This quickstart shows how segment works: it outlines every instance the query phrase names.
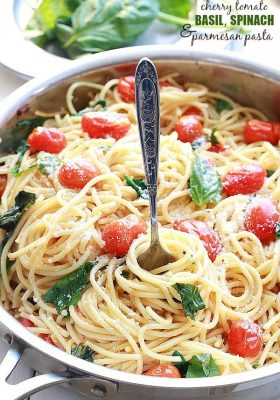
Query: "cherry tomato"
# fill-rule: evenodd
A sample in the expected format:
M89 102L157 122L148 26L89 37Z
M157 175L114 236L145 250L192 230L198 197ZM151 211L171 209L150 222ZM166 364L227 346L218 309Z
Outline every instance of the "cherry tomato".
M208 151L217 153L221 153L229 149L230 147L226 145L218 144L213 144L208 150Z
M256 235L262 243L266 244L276 239L276 233L275 231L276 225L280 220L280 213L277 207L276 202L269 198L257 198L250 206L249 204L248 209L245 214L244 225L246 230Z
M255 357L259 355L262 349L264 341L263 337L263 333L260 327L255 323L248 320L240 320L234 322L231 326L228 334L228 338L229 352L238 355L242 357Z
M130 128L131 124L126 116L120 113L114 112L104 112L95 112L84 114L82 117L81 123L83 131L87 133L92 138L104 138L111 137L117 140L125 136Z
M169 363L165 363L167 364L158 365L153 367L144 373L144 375L151 376L159 377L176 378L181 378L181 375L178 369L173 365Z
M102 234L102 238L105 243L104 250L108 253L121 257L126 255L134 239L136 239L139 234L146 232L147 227L145 221L134 214L131 214L115 222L110 223L103 229Z
M63 133L57 128L36 127L28 137L28 143L33 151L37 152L42 151L55 154L63 150L67 146L67 141Z
M63 163L59 170L58 177L60 184L65 187L75 189L80 189L84 187L89 181L96 177L99 173L98 169L94 166L82 160L74 162L68 161Z
M191 115L195 116L195 115L199 116L203 116L203 112L198 108L194 106L189 107L186 111L185 111L183 115L185 116L189 116Z
M213 229L208 227L205 223L195 220L176 220L173 225L174 229L191 234L192 235L199 238L203 242L204 246L208 253L209 258L213 262L216 258L218 254L222 251L222 246L218 234Z
M166 80L167 81L160 81L159 84L160 88L169 87L174 87L170 82Z
M33 322L30 320L26 318L22 318L24 317L20 318L19 322L24 326L27 327L33 327L35 326Z
M46 334L39 334L39 337L50 344L54 346L55 346L55 345L51 338L50 339L50 335Z
M280 138L280 123L274 122L268 122L255 119L251 119L246 125L243 132L246 143L252 143L262 141L267 141L276 146Z
M5 190L7 182L7 175L0 175L0 198L1 198Z
M135 80L134 76L126 76L120 78L117 87L117 89L122 100L122 101L130 103L135 101Z
M180 118L178 122L177 122L175 126L175 130L178 134L178 139L184 143L188 142L192 142L201 137L203 133L202 130L203 128L201 123L195 116L191 115L187 115Z
M233 196L239 194L249 194L257 192L263 186L265 179L266 175L266 171L259 165L255 164L246 164L237 166L223 178L223 187L225 192L227 196Z

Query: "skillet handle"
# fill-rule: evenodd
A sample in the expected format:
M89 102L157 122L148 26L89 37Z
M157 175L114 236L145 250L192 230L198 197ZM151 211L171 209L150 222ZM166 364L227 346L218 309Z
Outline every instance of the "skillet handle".
M14 385L7 383L7 380L15 368L19 361L23 353L24 349L17 345L18 344L13 344L11 348L8 351L4 359L0 365L0 393L5 394L5 400L23 400L31 395L36 393L44 389L55 385L64 383L69 381L69 379L58 375L54 373L48 373L31 378L19 383Z

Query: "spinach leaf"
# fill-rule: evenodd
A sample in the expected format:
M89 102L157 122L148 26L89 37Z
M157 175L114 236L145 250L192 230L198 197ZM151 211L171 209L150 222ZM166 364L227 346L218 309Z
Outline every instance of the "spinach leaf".
M23 160L24 155L29 148L29 146L25 140L24 139L16 150L16 154L17 152L19 155L17 165L13 166L10 170L10 172L13 176L17 177L21 174L20 173L19 171Z
M190 361L189 364L188 370L186 376L188 378L192 378L209 377L221 375L221 373L214 360L211 354L204 353L202 354L193 356Z
M267 176L268 178L272 176L275 172L275 170L267 170Z
M202 136L200 137L192 142L191 141L191 146L194 151L202 147L206 142L206 140L204 136Z
M280 239L280 223L276 223L275 230L276 236L276 240Z
M215 145L215 144L219 144L219 142L215 135L215 134L217 130L218 129L214 128L211 133L210 138L210 142Z
M162 12L168 14L173 15L184 18L187 18L190 11L191 11L192 5L192 1L190 0L171 0L173 1L167 0L159 0L160 10Z
M182 359L181 360L180 362L173 362L173 365L177 367L180 373L182 378L186 377L187 372L189 364L188 363L183 355L178 351L174 351L172 355L173 356L178 356Z
M146 183L144 179L138 179L125 176L126 183L130 186L136 191L138 199L139 198L146 199L150 198L148 196L147 186Z
M107 108L107 101L102 99L101 100L97 100L91 107L88 107L79 111L77 114L79 116L84 114L90 112L96 111L96 107L99 106L104 110Z
M216 112L217 110L218 114L220 114L225 110L232 110L232 106L226 101L221 99L218 99L216 103Z
M93 362L94 360L94 351L88 346L84 346L84 345L80 343L79 345L73 348L72 347L71 354L73 355L89 362Z
M55 28L55 36L61 46L72 59L86 53L96 53L102 51L125 46L134 40L149 27L158 14L158 5L157 1L145 0L84 0L74 12L71 19L72 26L67 25L58 21Z
M24 119L20 120L12 130L12 134L14 134L25 131L26 135L27 135L32 132L33 129L39 126L41 126L48 118L39 116L31 119Z
M201 297L197 287L191 284L185 284L177 283L172 286L179 294L180 294L184 313L192 319L194 320L195 314L198 310L202 310L206 308L206 307Z
M35 203L36 198L35 194L23 191L20 191L16 197L15 200L15 206L9 209L4 214L0 215L0 227L8 232L10 232L14 230L16 226L24 211L28 209L31 205Z
M42 151L36 154L36 165L37 165L40 172L45 175L55 174L58 170L61 163L62 163L61 159L58 156Z
M208 203L221 201L222 195L222 187L221 178L208 161L207 159L201 156L196 156L194 162L189 182L190 192L192 198L195 204L200 206Z
M64 310L69 310L70 305L77 305L77 304L81 297L82 292L86 287L88 279L88 275L90 271L98 262L85 262L75 271L71 273L55 283L45 294L43 299L46 303L50 303L54 304L59 314Z

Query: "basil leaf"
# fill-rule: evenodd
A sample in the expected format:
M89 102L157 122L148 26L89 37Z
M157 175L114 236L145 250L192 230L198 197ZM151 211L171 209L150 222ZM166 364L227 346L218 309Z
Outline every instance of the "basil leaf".
M96 107L99 106L104 110L107 108L107 101L102 99L103 100L98 100L90 107L88 107L79 111L79 112L76 114L80 116L86 113L87 113L91 112L96 111Z
M187 378L191 378L210 377L221 375L221 373L215 362L215 361L212 356L212 355L205 353L202 354L193 356L190 361L189 364L188 370L186 376Z
M177 367L180 373L182 378L186 377L187 372L188 368L188 364L189 365L184 356L178 351L174 351L172 355L173 356L178 356L182 359L181 360L180 362L173 362L173 365Z
M32 132L33 129L39 126L41 126L48 118L39 116L32 119L24 119L20 120L12 130L12 134L15 134L23 131L26 132L26 136L27 135Z
M24 155L29 148L29 146L25 140L23 140L16 150L16 154L17 152L19 155L17 165L13 166L10 170L10 172L13 176L17 177L21 174L20 173L19 171L23 160Z
M5 246L10 237L11 237L12 233L13 232L6 232L6 233L3 240L0 243L0 261L1 259L2 253ZM15 261L13 261L8 258L6 258L6 263L5 268L6 266L6 270L8 273L12 266ZM0 274L1 276L1 272L2 268L0 268Z
M194 320L195 314L198 310L202 310L206 308L206 307L201 297L197 287L191 284L185 284L177 283L172 286L179 294L180 294L181 298L182 305L184 313L192 319Z
M267 176L268 178L272 176L276 171L274 170L267 170L266 173L267 171Z
M71 273L55 283L45 294L43 298L46 303L50 303L54 304L59 314L64 310L69 310L70 305L76 305L80 299L83 291L86 287L88 279L88 275L90 271L93 267L97 265L97 262L85 262L75 271Z
M115 48L120 48L132 42L147 29L157 16L159 9L157 1L145 0L84 0L74 12L72 16L72 26L68 26L62 23L57 23L55 29L55 36L61 46L71 58L75 58L86 53L94 53Z
M35 194L23 191L20 191L16 197L15 200L15 206L9 209L4 214L0 215L0 228L4 229L8 232L10 232L14 230L16 226L24 211L28 209L31 205L35 203L36 198Z
M276 223L275 230L276 236L276 240L280 239L280 223Z
M223 111L228 110L232 110L232 106L226 101L221 99L218 99L216 103L216 110L220 115Z
M84 346L84 345L80 343L79 345L73 348L72 347L71 354L73 355L89 362L93 362L94 360L94 351L88 346Z
M121 274L124 278L128 279L130 275L129 272L124 270L124 271L121 272Z
M125 178L127 185L131 186L136 192L137 193L137 197L140 198L145 199L145 200L149 198L148 196L147 185L144 179L138 179L125 176Z
M189 182L190 192L192 198L195 204L200 206L208 203L221 201L222 197L222 187L221 178L211 165L206 158L200 156L196 156L194 162Z
M256 369L260 367L260 365L256 363L257 364L253 364L252 367L254 369Z
M218 140L215 135L215 134L217 130L218 129L214 128L211 133L210 138L210 142L215 145L216 144L220 144Z
M58 170L61 163L62 163L61 159L58 156L42 151L36 154L36 163L40 172L45 175L55 174Z
M202 147L206 142L206 140L204 136L202 136L195 140L196 141L191 142L191 146L194 151Z
M187 19L188 15L191 10L192 6L192 1L190 0L171 0L173 1L167 0L159 0L160 10L161 12L172 15Z

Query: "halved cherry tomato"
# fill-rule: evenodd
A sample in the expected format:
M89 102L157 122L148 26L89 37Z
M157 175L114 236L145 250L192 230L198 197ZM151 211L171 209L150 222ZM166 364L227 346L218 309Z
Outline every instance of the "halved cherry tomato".
M28 137L28 143L33 151L37 152L42 151L55 154L63 150L67 146L67 141L63 133L57 128L36 127Z
M0 175L0 198L1 198L5 190L7 182L7 175Z
M104 250L105 252L121 257L126 255L134 239L136 239L139 234L146 232L147 227L145 221L134 214L131 214L115 222L110 223L103 229L102 234L102 238L105 243Z
M61 184L63 186L74 189L80 189L84 187L88 182L94 178L99 174L99 170L94 166L82 160L74 162L68 161L62 164L59 171L58 176L59 181Z
M39 334L39 337L50 344L54 346L55 346L55 344L50 337L50 335L46 334Z
M27 327L33 327L35 326L33 322L30 320L26 318L22 318L24 317L20 318L19 322L24 326Z
M203 112L198 108L194 106L192 106L188 108L183 114L184 116L195 115L199 116L203 116Z
M125 136L130 128L131 125L130 122L126 116L120 113L114 112L104 112L93 112L85 114L82 117L81 123L83 131L87 133L92 138L104 138L111 137L117 140Z
M243 132L246 143L252 143L262 141L267 141L276 146L280 138L280 122L271 122L263 121L255 119L251 119L246 125Z
M226 145L218 144L213 144L208 150L208 151L217 153L221 153L229 149L230 147Z
M280 220L280 213L277 207L276 202L269 198L258 198L250 204L247 211L245 214L244 225L246 230L256 235L262 243L266 244L276 239L276 233L275 231L276 225Z
M135 100L135 77L133 76L126 76L120 78L117 87L120 96L123 101L128 103L136 101Z
M159 377L176 378L181 378L181 375L177 367L169 363L165 363L167 364L158 365L153 367L144 373L144 375L151 376Z
M204 246L208 253L209 258L213 262L216 258L218 254L222 251L222 246L218 235L214 229L210 228L204 223L200 221L194 220L176 220L173 225L174 229L191 234L192 235L199 238L203 242Z
M180 118L178 122L176 124L174 129L178 134L178 139L184 143L189 142L191 143L197 139L202 136L203 132L202 130L203 128L201 123L195 116L191 115L187 115Z
M160 81L159 84L160 88L169 87L174 87L170 82L166 80L167 81Z
M242 357L255 357L259 355L262 349L264 341L263 337L263 333L260 327L255 323L248 320L240 320L234 322L231 326L228 334L228 338L229 352L238 355Z
M236 166L233 170L226 175L223 180L223 185L224 191L227 196L233 196L239 194L249 194L257 192L263 186L266 176L266 172L260 165L256 164L245 164Z

